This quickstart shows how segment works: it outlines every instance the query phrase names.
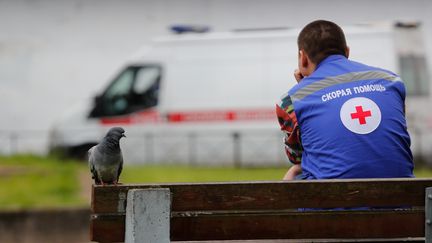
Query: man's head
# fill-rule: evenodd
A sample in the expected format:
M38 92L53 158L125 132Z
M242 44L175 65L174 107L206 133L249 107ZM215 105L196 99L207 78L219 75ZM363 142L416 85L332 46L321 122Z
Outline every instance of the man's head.
M345 36L342 29L339 26L332 22L324 20L317 20L310 23L303 28L300 33L297 40L299 51L299 70L303 76L307 76L311 74L319 63L327 57L336 54L343 55L348 58L349 53L349 49L346 43Z

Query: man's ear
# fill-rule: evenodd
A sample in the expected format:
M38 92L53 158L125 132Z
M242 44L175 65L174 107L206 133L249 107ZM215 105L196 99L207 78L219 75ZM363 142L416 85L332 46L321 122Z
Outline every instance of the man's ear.
M307 69L307 68L309 64L309 59L307 55L304 51L305 50L299 50L299 62L300 66L299 68L303 69Z
M350 48L347 46L345 50L346 57L348 58L350 53Z

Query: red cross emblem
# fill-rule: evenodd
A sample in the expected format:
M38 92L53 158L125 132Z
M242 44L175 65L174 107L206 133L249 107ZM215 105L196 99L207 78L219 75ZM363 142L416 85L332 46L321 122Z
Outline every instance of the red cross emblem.
M341 106L340 111L340 117L341 121L346 128L350 131L357 134L367 134L372 132L379 127L382 118L381 115L381 111L378 105L372 100L368 98L364 97L355 97L348 100Z
M363 111L363 107L361 106L356 106L356 111L355 113L351 113L351 118L354 119L360 119L358 120L361 125L366 124L366 117L370 117L371 116L371 112L370 110L366 111Z

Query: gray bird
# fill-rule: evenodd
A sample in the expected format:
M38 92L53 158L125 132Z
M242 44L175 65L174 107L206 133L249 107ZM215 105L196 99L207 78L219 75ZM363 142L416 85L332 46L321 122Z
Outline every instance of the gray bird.
M117 184L119 179L120 174L122 170L123 163L123 159L121 150L119 142L122 137L126 137L124 134L125 132L123 128L119 127L112 127L108 132L101 142L89 149L88 154L88 161L92 177L97 185L100 184L104 185L107 184Z

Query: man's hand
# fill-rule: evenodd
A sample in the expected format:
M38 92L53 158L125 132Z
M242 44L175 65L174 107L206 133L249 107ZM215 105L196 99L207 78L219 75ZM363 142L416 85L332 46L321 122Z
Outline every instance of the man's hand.
M283 180L295 180L295 177L300 174L302 173L301 165L299 164L295 164L290 167L290 168L286 173L283 178Z
M299 69L295 69L294 74L294 76L297 82L300 82L304 77L301 73Z

